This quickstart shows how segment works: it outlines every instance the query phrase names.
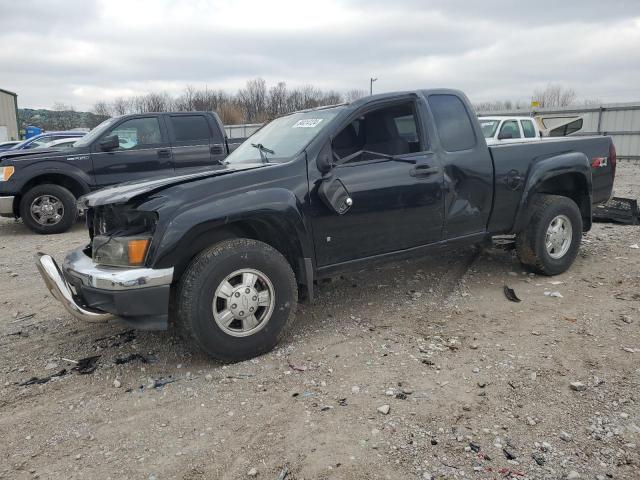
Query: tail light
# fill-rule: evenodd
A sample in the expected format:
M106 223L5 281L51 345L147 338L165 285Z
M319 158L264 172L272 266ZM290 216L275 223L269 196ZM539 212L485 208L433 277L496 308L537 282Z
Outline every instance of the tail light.
M612 177L615 178L617 157L615 147L613 143L614 142L612 142L609 147L609 162L611 166L612 173Z

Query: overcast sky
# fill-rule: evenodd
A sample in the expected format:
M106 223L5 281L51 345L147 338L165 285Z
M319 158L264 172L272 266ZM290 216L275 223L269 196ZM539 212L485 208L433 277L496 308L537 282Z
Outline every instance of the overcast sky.
M575 89L580 98L595 98L610 102L640 100L640 0L536 0L524 1L494 0L359 0L347 1L263 0L185 1L180 0L30 1L0 0L0 87L18 93L19 107L47 108L60 101L87 110L97 100L161 90L177 95L186 85L224 89L233 93L249 79L260 76L270 84L282 80L292 87L307 84L344 91L353 88L368 88L370 76L379 77L373 88L376 92L433 87L462 88L474 102L499 99L529 100L533 90L553 82Z

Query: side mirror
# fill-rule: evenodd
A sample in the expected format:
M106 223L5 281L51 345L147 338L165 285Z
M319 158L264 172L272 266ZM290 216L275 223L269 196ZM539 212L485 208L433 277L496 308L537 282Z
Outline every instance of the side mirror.
M513 138L513 135L509 132L501 132L498 136L498 140L511 139Z
M105 151L109 151L118 148L120 144L118 135L110 135L105 137L99 142L99 146L101 150Z
M343 215L350 209L353 204L353 201L347 189L340 179L332 175L324 179L325 180L318 186L318 195L325 205L331 210L339 215Z
M317 157L316 162L317 167L320 172L324 175L331 171L333 166L332 151L331 142L327 142L327 144L322 148Z

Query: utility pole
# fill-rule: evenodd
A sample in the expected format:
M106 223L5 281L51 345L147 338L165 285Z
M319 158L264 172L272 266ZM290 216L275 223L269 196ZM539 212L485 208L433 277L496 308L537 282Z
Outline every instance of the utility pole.
M378 80L377 78L371 77L370 80L370 95L372 95L373 83L374 82Z

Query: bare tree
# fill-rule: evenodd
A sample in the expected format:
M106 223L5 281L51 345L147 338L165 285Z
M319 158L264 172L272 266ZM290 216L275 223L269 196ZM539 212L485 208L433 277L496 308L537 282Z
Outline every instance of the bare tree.
M277 85L270 88L268 93L267 106L267 114L270 120L287 112L287 88L285 82L279 82Z
M111 106L111 112L115 115L124 115L132 112L132 102L131 98L118 97L112 101Z
M249 122L264 121L266 116L265 112L267 91L266 86L266 82L261 77L247 81L245 88L239 90L237 95L238 101L245 114L246 120Z
M533 94L532 100L538 102L541 108L563 107L573 105L576 103L577 97L576 93L573 89L565 88L560 85L550 84L543 90L535 90Z
M68 130L78 126L75 124L77 120L77 115L75 115L75 108L71 105L66 104L59 102L55 102L52 108L54 113L51 115L50 122L51 128L57 130Z
M352 102L368 95L367 91L363 89L351 89L346 92L344 96L346 102Z

